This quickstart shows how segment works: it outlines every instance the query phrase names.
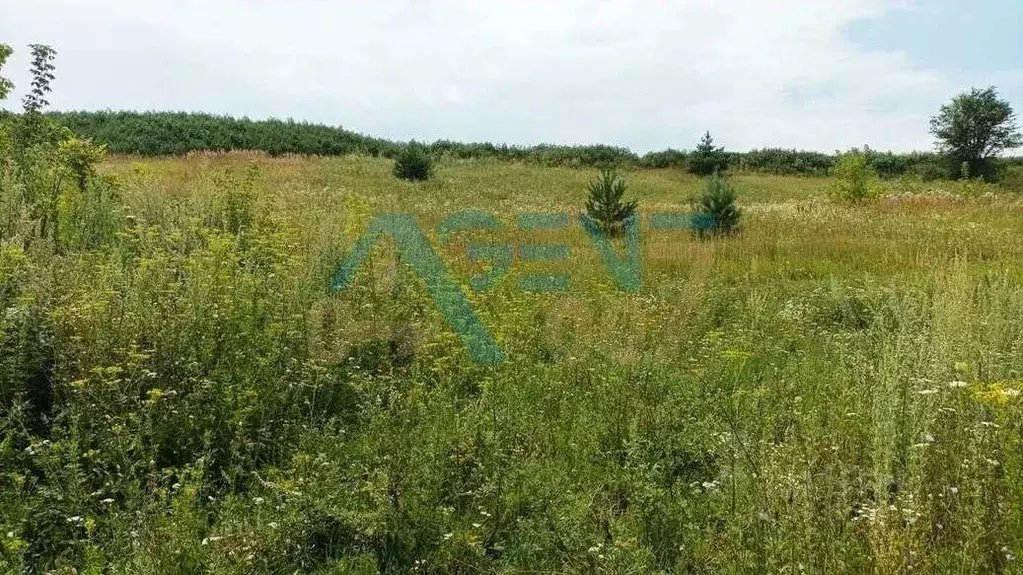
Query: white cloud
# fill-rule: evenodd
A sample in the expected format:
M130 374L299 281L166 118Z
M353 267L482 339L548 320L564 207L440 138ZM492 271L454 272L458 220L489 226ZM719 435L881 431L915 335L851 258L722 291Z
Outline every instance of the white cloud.
M843 40L843 27L854 21L878 16L906 3L900 0L739 0L729 1L581 0L421 1L413 0L221 0L68 0L0 1L0 39L21 50L7 70L19 87L27 86L25 43L50 43L59 51L58 76L52 101L56 108L179 109L264 117L290 117L344 126L384 137L532 143L605 143L629 146L638 151L691 146L707 128L729 149L778 146L831 150L866 143L880 149L928 149L927 119L956 88L937 72L916 67L901 53L867 52Z

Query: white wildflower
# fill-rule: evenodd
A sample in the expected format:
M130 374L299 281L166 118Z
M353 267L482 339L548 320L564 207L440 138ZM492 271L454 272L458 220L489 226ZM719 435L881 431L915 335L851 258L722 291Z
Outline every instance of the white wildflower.
M710 491L714 490L718 487L719 483L715 480L710 482L702 482L701 485L706 491Z

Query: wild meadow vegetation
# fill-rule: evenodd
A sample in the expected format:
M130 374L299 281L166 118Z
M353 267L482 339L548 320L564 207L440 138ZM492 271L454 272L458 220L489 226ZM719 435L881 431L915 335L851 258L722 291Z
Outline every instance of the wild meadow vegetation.
M0 119L0 571L44 573L296 573L1019 572L1023 541L1023 199L1006 183L878 177L857 151L843 158L838 177L782 176L731 169L705 179L681 169L559 167L494 159L424 158L421 148L402 150L418 179L388 158L362 154L322 157L239 152L163 157L116 155L58 125L38 108ZM349 288L331 291L331 277L376 213L406 212L415 218L506 356L497 366L476 364L390 240L380 242ZM594 197L594 214L629 212L641 230L642 284L635 292L620 289L578 219ZM468 278L488 270L466 253L470 243L512 246L512 266L486 290L470 290ZM437 229L447 217L465 209L492 213L502 229L460 231L441 242ZM653 229L649 216L665 212L717 214L718 230ZM517 280L535 273L567 273L569 289L551 294L524 291ZM573 216L567 230L521 229L519 214L554 211ZM526 244L566 244L568 262L531 261L520 254Z

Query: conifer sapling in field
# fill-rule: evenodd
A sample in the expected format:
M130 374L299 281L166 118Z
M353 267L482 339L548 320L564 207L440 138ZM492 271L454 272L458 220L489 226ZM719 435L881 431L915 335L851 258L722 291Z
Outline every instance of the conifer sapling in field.
M715 173L705 181L703 192L696 198L695 208L698 215L695 227L699 236L704 237L710 235L730 235L738 231L738 226L741 215L741 211L736 204L736 192L734 187L723 177L719 173Z
M715 147L713 139L708 131L703 137L693 153L689 154L686 163L689 172L700 176L707 176L727 170L729 163L729 157L725 152L723 147Z
M638 202L634 200L628 202L623 199L627 189L624 179L620 178L614 169L603 169L598 179L589 184L589 194L586 204L586 214L592 223L610 236L614 236L620 233L628 220L634 216Z
M424 146L412 141L402 149L396 158L392 173L397 178L409 181L424 181L429 179L433 172L433 164L432 159Z

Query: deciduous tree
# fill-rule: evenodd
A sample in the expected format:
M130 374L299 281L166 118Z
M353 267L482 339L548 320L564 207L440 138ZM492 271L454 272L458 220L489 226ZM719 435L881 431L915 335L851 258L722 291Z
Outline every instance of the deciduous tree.
M961 166L967 165L966 172L974 176L989 178L995 173L990 159L1003 151L1023 145L1023 140L1015 122L1015 114L1008 102L999 98L995 87L984 89L973 88L969 93L962 93L941 108L938 114L931 119L930 132L937 140L937 148L947 158L954 174L960 176Z

